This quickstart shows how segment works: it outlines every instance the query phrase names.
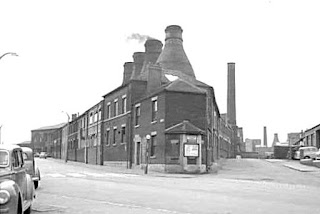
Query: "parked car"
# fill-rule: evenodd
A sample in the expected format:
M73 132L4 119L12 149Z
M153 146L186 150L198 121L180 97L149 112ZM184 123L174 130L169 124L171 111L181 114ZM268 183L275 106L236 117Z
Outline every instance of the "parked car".
M35 152L37 153L34 153L34 157L39 157L40 153L39 155L39 152Z
M318 150L316 147L312 146L309 146L305 147L300 147L298 151L297 155L299 155L299 159L316 159Z
M40 158L45 158L46 159L48 155L47 154L46 152L40 152L39 157Z
M23 152L20 146L14 145L8 145L0 144L0 213L13 214L30 214L33 201L35 197L35 191L31 176L27 174L26 170L24 166Z
M34 158L33 150L31 148L25 147L21 147L23 152L23 156L25 164L26 169L28 174L31 175L32 179L33 180L35 189L37 189L41 178L40 177L40 172L39 168L38 168Z

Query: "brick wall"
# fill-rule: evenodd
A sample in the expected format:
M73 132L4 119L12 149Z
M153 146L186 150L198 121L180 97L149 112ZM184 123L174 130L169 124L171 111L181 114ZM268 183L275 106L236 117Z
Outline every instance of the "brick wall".
M189 120L193 124L202 130L206 130L206 99L205 94L177 93L179 92L166 92L166 105L165 126L166 128L170 127L183 121L184 120Z

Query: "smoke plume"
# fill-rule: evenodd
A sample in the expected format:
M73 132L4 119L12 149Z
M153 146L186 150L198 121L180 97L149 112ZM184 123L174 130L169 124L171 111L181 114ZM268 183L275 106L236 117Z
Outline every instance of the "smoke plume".
M139 42L140 43L142 43L149 39L153 39L153 38L147 35L142 35L138 33L135 33L131 34L131 35L127 37L127 41L131 40L135 40Z

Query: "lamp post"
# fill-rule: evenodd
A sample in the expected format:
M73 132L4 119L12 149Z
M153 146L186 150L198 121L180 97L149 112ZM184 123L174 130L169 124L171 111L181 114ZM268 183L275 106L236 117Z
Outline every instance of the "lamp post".
M152 137L148 134L147 136L146 134L146 154L145 152L146 157L145 155L146 163L145 170L144 174L147 174L148 172L148 165L149 159L148 161L149 157L149 141L151 138Z
M66 137L67 141L67 146L66 151L65 162L69 161L68 160L68 151L69 145L68 147L69 143L68 140L69 134L69 130L68 132L69 126L68 128L69 124L70 117L68 113L64 111L61 112L66 114L68 118L67 123L67 134L66 132L67 138Z
M7 55L18 56L18 54L12 52L8 52L0 56L0 60L5 56Z

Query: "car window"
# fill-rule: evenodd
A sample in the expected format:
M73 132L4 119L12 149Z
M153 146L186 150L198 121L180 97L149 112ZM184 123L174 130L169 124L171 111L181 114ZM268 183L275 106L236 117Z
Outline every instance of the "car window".
M24 160L28 160L28 154L24 152L23 153L23 158Z
M16 150L12 152L12 166L14 167L18 167L19 165L19 160L17 151Z
M4 167L8 166L9 162L9 156L8 152L4 151L0 151L0 167Z
M24 153L20 150L21 151L18 151L19 165L20 166L22 166L24 163L23 155L21 154Z

